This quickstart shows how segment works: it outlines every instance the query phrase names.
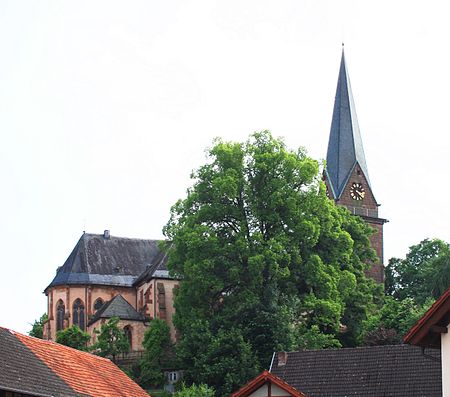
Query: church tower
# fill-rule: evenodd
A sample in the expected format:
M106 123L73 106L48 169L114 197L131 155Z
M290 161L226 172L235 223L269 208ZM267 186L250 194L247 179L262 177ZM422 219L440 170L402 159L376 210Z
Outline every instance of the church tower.
M332 120L324 176L328 195L339 205L346 207L351 213L364 219L376 231L371 237L371 243L377 254L378 260L369 270L368 275L379 283L383 283L384 279L383 254L383 226L386 220L378 217L378 204L373 193L370 181L355 109L345 58L343 49L340 67Z

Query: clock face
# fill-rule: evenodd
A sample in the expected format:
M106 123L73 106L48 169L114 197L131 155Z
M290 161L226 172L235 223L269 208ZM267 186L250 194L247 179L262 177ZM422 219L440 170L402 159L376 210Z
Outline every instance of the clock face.
M359 201L365 198L365 192L364 188L361 183L353 183L351 187L350 188L350 195L353 200L355 200Z

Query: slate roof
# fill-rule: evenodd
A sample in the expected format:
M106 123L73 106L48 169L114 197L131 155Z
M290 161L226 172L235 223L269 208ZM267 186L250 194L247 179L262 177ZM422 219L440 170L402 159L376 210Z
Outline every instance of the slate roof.
M84 397L88 396L97 397L148 397L147 393L142 389L109 360L83 352L52 342L31 337L0 327L0 390L13 391L33 396Z
M144 272L134 281L134 285L139 285L148 281L153 278L168 279L173 279L173 277L169 275L169 272L166 265L167 263L167 252L160 251L154 259L152 264L148 266Z
M84 233L65 262L62 267L58 268L56 276L46 289L58 285L90 284L95 285L132 286L135 280L159 257L160 251L158 247L159 241L116 237L112 236L106 238L102 235ZM165 268L166 261L160 265Z
M436 350L426 350L423 355L421 348L407 345L397 345L393 346L377 346L369 347L303 351L287 353L286 365L278 366L278 354L275 355L271 370L272 373L309 397L385 397L442 397L440 352Z
M358 163L370 187L370 181L361 137L349 78L343 49L338 80L331 126L326 161L326 170L327 178L332 188L335 200L340 197L351 174L357 163Z
M122 320L139 321L144 321L144 317L131 306L128 301L124 299L121 295L117 295L112 299L104 304L95 314L91 320L90 320L88 325L90 325L102 318L107 318L118 317Z

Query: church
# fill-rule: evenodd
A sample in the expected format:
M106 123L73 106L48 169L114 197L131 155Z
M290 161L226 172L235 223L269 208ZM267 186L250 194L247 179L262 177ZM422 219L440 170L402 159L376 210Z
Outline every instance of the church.
M48 320L44 327L44 339L55 340L57 331L75 325L88 332L95 342L96 332L107 319L115 316L120 317L120 326L128 336L132 350L141 350L144 332L152 318L163 318L170 327L172 340L176 340L176 332L172 321L174 312L173 297L180 281L170 276L167 267L167 254L159 248L160 241L114 237L106 229L103 234L83 234L62 266L57 269L56 276L46 288ZM383 226L386 221L378 216L378 203L372 190L348 74L344 51L342 55L334 106L324 176L328 197L349 210L352 214L362 217L375 231L371 238L371 242L379 260L371 265L368 275L381 284L384 280L383 253Z

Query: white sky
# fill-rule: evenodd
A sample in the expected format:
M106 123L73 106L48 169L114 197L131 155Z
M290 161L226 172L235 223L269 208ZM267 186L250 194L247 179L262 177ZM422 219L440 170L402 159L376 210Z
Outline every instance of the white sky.
M449 145L450 73L448 6L446 1L321 1L317 0L193 1L0 1L0 212L0 301L0 325L24 332L46 309L46 299L42 292L62 265L84 230L95 234L109 228L114 236L162 238L161 229L168 219L170 206L185 195L190 172L205 161L204 150L215 136L242 141L255 130L270 129L274 135L284 137L289 147L305 146L312 157L325 158L341 52L341 41L345 42L347 60L372 186L381 205L380 215L391 220L385 227L385 263L391 256L404 256L409 246L427 237L438 237L450 242L448 200L450 193L448 174L450 167Z

